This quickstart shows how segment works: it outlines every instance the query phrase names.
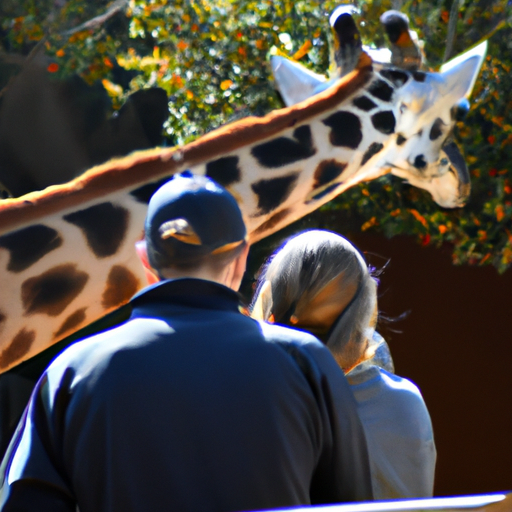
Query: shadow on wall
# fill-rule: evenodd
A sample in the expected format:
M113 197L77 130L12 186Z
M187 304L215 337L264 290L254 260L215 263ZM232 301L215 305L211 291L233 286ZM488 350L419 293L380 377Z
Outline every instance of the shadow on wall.
M30 60L14 55L3 56L0 60L0 87L3 91L0 102L0 182L15 197L55 184L68 182L89 168L113 157L125 155L137 149L146 149L163 144L162 127L169 114L167 95L163 89L153 88L140 90L130 95L122 107L113 115L110 98L100 83L90 86L77 75L62 79L55 79L47 70L49 62L43 54L37 54Z
M408 317L388 327L402 331L397 334L381 328L391 347L397 374L409 378L420 387L432 417L438 453L435 492L437 496L484 493L511 490L510 462L512 458L512 341L512 270L500 276L493 267L458 267L451 265L450 252L418 245L412 238L400 237L389 239L375 235L359 234L349 237L366 255L371 264L380 268L387 259L391 260L380 281L379 308L387 315L396 316L410 309Z

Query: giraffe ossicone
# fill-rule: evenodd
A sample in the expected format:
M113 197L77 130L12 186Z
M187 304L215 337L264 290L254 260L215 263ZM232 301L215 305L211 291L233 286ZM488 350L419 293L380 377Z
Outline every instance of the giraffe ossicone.
M449 66L440 74L406 70L382 64L373 66L370 58L347 35L339 34L346 45L340 55L341 76L330 81L318 79L323 85L319 92L310 88L316 77L311 72L305 80L307 93L298 102L260 118L251 117L223 126L182 147L147 150L97 166L69 183L0 202L0 373L7 370L123 304L146 283L144 269L136 255L135 244L141 239L148 200L162 182L187 169L211 177L231 191L241 207L251 243L271 234L316 209L358 182L373 179L390 171L431 192L440 205L457 206L465 200L470 187L463 159L455 145L445 144L455 120L455 111L468 95L479 70L479 61L463 59ZM458 88L446 83L445 75L467 84Z

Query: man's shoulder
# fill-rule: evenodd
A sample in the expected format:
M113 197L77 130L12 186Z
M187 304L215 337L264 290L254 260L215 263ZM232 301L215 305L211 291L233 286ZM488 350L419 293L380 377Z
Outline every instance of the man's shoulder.
M262 321L259 321L263 335L266 341L280 346L290 353L301 354L309 359L315 360L317 366L321 367L323 371L329 371L340 372L340 369L329 349L319 340L310 333L300 330L273 324L269 324Z
M275 324L271 324L263 321L258 321L261 327L262 332L266 341L284 343L296 344L301 346L303 345L324 346L317 338L307 332Z
M141 332L149 332L150 325L152 325L151 319L147 319L133 318L113 327L91 335L75 342L67 347L59 354L55 358L48 367L47 371L57 373L63 369L72 368L78 371L86 371L87 368L97 365L103 366L120 348L129 346L133 342L141 338Z

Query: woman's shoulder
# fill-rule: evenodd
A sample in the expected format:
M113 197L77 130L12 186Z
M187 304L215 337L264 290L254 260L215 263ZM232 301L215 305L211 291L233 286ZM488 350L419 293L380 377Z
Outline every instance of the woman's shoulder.
M379 367L379 376L385 389L397 396L409 407L416 406L426 410L426 406L420 388L412 381L407 378L391 373Z
M419 387L409 379L391 373L375 365L368 365L367 367L356 373L352 378L351 374L347 375L349 382L352 386L355 394L359 401L370 401L382 404L385 407L391 407L396 411L402 410L408 414L415 414L421 416L428 416L427 408Z
M380 387L381 391L382 402L392 409L397 418L408 418L409 422L414 421L418 424L418 429L421 425L426 430L425 435L430 436L431 426L431 419L425 402L419 387L409 379L390 373L379 367L379 377L381 381Z

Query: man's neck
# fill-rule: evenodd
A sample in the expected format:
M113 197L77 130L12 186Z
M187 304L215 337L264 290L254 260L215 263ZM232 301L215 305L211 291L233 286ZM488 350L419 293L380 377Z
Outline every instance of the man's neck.
M227 286L228 277L226 272L214 272L208 267L199 267L191 270L182 270L173 268L160 270L160 275L162 279L178 279L185 278L200 279L213 282Z

